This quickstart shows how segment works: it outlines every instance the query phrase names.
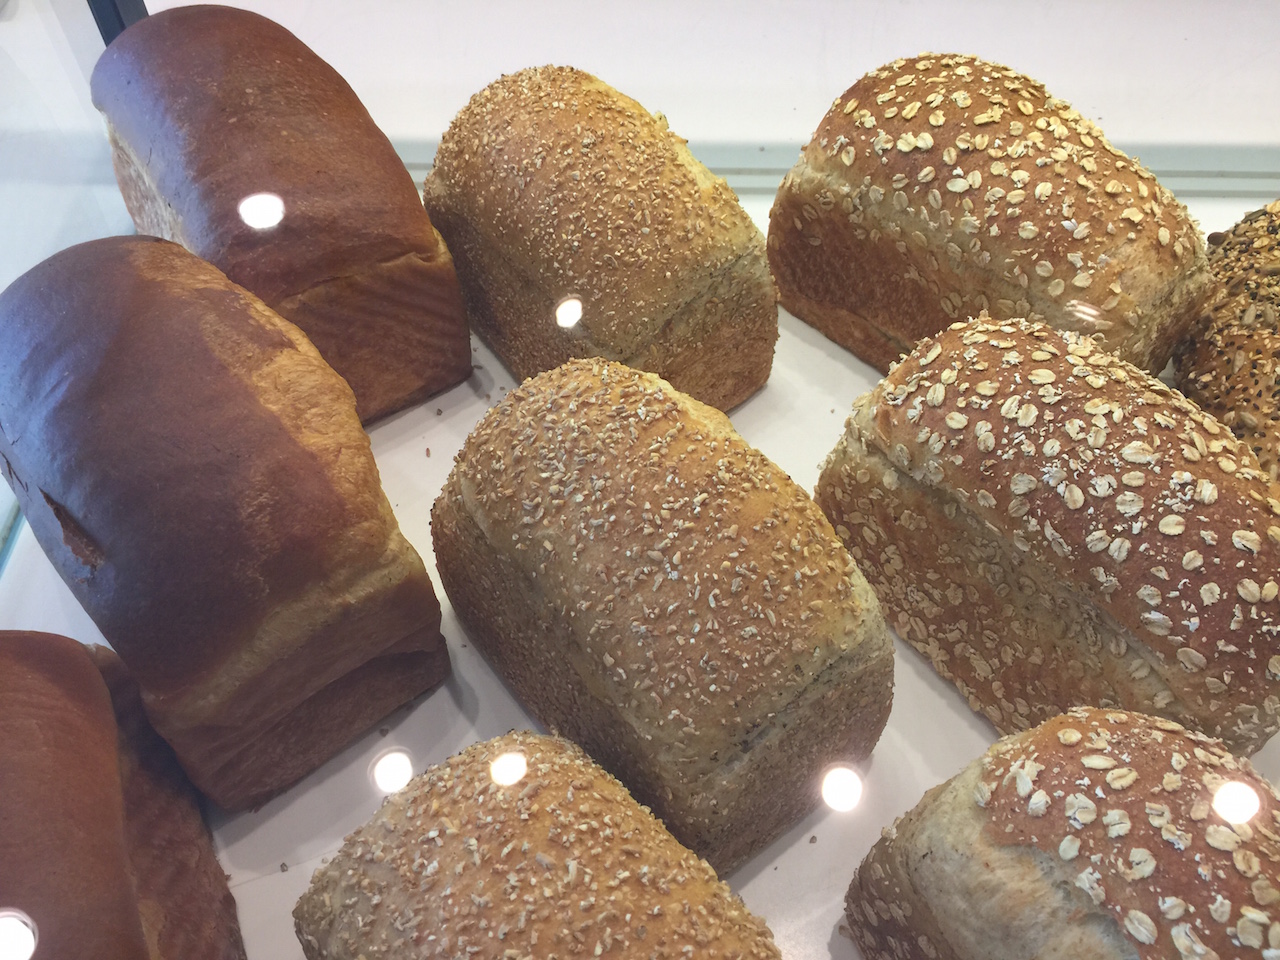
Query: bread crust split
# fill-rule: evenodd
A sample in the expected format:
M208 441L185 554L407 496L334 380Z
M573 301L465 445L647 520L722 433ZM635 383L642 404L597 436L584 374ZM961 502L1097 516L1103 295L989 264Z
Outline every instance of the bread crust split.
M1263 469L1273 481L1280 479L1280 414L1277 358L1280 354L1280 199L1251 213L1228 232L1210 235L1209 265L1215 284L1204 331L1184 341L1175 359L1176 384L1186 395L1225 424L1255 453Z
M1001 65L960 54L926 54L894 61L864 77L837 99L779 189L770 217L768 253L782 306L883 372L922 337L938 334L952 322L985 311L996 319L1027 318L1098 337L1104 348L1156 375L1162 371L1177 344L1199 320L1210 288L1202 237L1186 210L1145 168L1110 144L1095 125L1034 80Z
M469 635L522 702L544 725L578 742L660 816L676 837L726 872L817 804L820 772L835 760L859 762L869 755L888 717L892 686L892 649L876 600L813 502L782 471L744 443L721 413L680 394L658 377L602 360L578 360L528 381L499 404L472 432L432 513L432 532L440 578Z
M1025 732L1004 738L952 780L929 791L918 805L885 831L856 872L846 898L846 918L865 960L1058 960L1204 960L1271 956L1273 918L1280 899L1280 799L1268 782L1217 742L1172 722L1121 711L1081 707ZM1216 790L1228 781L1248 785L1260 799L1261 811L1246 823L1229 824L1212 807Z
M1250 451L1225 427L1154 378L1102 351L1092 339L1019 320L1002 322L980 317L921 342L875 389L857 400L843 436L824 465L814 496L867 575L896 630L1003 733L1021 730L1079 704L1100 704L1165 716L1225 740L1239 754L1257 751L1280 725L1280 598L1280 504Z
M210 262L302 329L353 390L361 419L368 423L464 380L471 372L470 342L458 282L449 251L424 210L408 171L347 82L284 27L249 11L219 5L193 5L160 12L137 22L113 41L94 68L91 86L93 101L107 120L116 175L126 204L140 232L173 240ZM270 229L252 226L240 215L240 201L260 193L275 194L284 204L284 219Z
M683 140L668 130L666 121L593 76L571 68L547 66L506 75L475 95L449 126L424 187L424 203L454 253L471 323L519 380L579 357L603 357L656 373L699 400L727 411L761 388L769 376L777 333L776 296L761 236L726 183L694 158ZM570 296L582 302L582 320L569 330L557 325L556 307Z
M201 790L228 810L256 805L300 778L399 705L442 681L448 673L438 604L421 559L399 531L348 388L296 328L208 264L168 241L139 236L103 239L65 250L16 280L0 297L0 464L41 547L139 682L149 716Z
M567 740L514 732L473 746L427 771L388 799L370 822L349 836L336 856L316 872L293 914L307 960L405 960L424 957L473 957L477 960L605 955L663 958L701 957L713 960L778 960L780 955L764 922L752 915L706 863L678 844L657 819L632 799L623 786ZM495 783L492 762L513 753L524 759L528 771L512 786Z

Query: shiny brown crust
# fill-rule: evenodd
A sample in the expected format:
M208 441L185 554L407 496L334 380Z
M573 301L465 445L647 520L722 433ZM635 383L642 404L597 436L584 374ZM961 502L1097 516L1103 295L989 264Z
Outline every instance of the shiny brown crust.
M124 838L124 819L112 706L105 685L83 647L71 639L51 634L0 631L0 763L3 785L0 789L0 908L20 909L35 922L38 935L37 957L107 960L150 960L137 905Z
M1210 235L1209 265L1216 284L1206 331L1186 341L1175 360L1176 384L1185 394L1232 429L1236 436L1247 443L1272 481L1280 478L1280 245L1280 199L1250 214L1226 233Z
M138 680L152 724L174 747L193 782L228 809L255 804L300 778L392 709L443 679L447 671L437 602L420 558L399 532L348 389L295 328L209 265L166 240L119 236L69 248L28 272L0 296L0 465L46 554Z
M515 732L477 745L429 770L387 800L371 821L348 837L340 852L316 873L293 914L307 960L406 960L423 957L465 957L483 960L538 957L603 956L776 960L780 955L765 924L750 913L707 864L678 844L655 817L633 800L624 787L567 740ZM491 762L509 752L524 755L528 773L513 786L502 787L491 779Z
M142 19L119 36L102 56L92 76L92 100L108 120L118 181L138 230L176 241L213 264L300 327L354 390L361 419L368 422L462 381L471 373L470 341L450 254L423 209L410 175L353 91L333 69L283 27L248 11L213 5L175 8ZM286 216L277 228L257 230L245 225L237 210L241 199L264 191L280 195Z
M1022 729L1078 704L1113 705L1169 717L1225 739L1238 752L1253 753L1280 725L1277 595L1280 591L1280 507L1251 453L1224 427L1162 383L1097 348L1093 340L1020 321L998 323L981 317L926 340L855 406L844 435L822 470L815 496L865 571L896 629L1004 733Z
M986 311L995 318L1030 317L1061 329L1100 334L1104 347L1153 374L1163 370L1176 344L1199 317L1209 288L1203 238L1185 209L1143 166L1111 145L1093 123L1031 79L1000 65L958 54L929 54L894 61L862 78L836 101L780 187L770 218L768 251L782 306L883 371L921 337L934 335L954 320Z
M1003 739L953 780L929 792L918 806L887 830L860 867L846 897L846 916L865 960L1007 960L1013 958L1116 960L1210 960L1272 956L1280 946L1280 926L1273 921L1280 898L1280 797L1246 760L1236 759L1218 742L1163 719L1092 708L1077 708L1028 732ZM1229 781L1247 784L1261 800L1260 812L1246 823L1230 825L1211 806L1217 788Z
M591 75L566 67L541 67L503 77L474 96L447 130L424 188L425 205L454 252L472 324L519 380L552 368L574 357L601 356L660 374L684 392L722 409L730 409L762 387L769 375L777 333L776 298L761 235L726 184L695 159L665 121ZM559 328L554 317L557 305L566 296L577 296L583 304L582 320L572 331Z
M152 960L244 960L245 952L238 923L236 904L215 853L211 835L201 816L199 795L179 765L171 747L152 728L144 712L138 687L117 655L105 646L87 648L110 692L118 733L120 778L124 800L125 838L139 911Z
M431 517L436 559L442 582L469 635L520 699L545 725L579 743L657 813L676 837L724 872L777 835L816 803L818 774L834 759L866 759L886 722L892 691L892 648L875 598L815 504L782 471L740 439L723 413L680 394L660 378L602 360L577 360L528 381L491 410L469 437Z

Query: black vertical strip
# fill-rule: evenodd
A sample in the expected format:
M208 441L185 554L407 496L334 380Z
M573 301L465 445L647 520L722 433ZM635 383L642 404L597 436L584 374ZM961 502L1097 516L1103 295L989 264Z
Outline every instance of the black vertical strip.
M109 45L125 28L148 15L145 5L145 0L87 0L89 6L105 44Z

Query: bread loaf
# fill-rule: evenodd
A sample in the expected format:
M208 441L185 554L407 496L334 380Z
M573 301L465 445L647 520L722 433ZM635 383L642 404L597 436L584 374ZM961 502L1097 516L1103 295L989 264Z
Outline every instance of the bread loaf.
M498 960L516 957L616 956L670 958L780 958L768 928L745 907L701 860L685 849L612 778L569 742L519 732L476 745L430 770L387 799L371 821L348 837L336 857L317 871L293 914L307 960L401 960L429 956ZM521 757L528 771L514 784L498 783L494 760Z
M103 681L81 645L62 636L0 631L0 744L3 787L0 791L0 909L18 909L35 922L38 958L84 958L99 960L150 960L130 874L112 705Z
M1227 233L1210 235L1209 264L1216 285L1207 329L1184 342L1175 360L1176 384L1186 395L1225 424L1255 453L1264 471L1274 480L1280 479L1280 413L1277 359L1280 355L1280 200L1251 213Z
M1100 350L1093 340L1024 321L998 322L982 317L925 340L870 393L858 399L841 440L823 467L815 497L870 579L893 626L1004 733L1023 729L1079 704L1123 707L1174 719L1225 740L1239 753L1255 752L1280 725L1280 646L1275 639L1280 575L1280 508L1252 454L1222 425L1155 379Z
M857 871L846 900L847 918L864 960L1001 960L1034 957L1044 960L1135 960L1270 957L1277 948L1276 905L1280 900L1280 801L1269 783L1217 743L1167 720L1092 708L1079 708L1000 742L951 781L928 792L918 806L885 831ZM1257 796L1261 809L1245 823L1230 823L1218 811L1217 792L1226 782L1244 786Z
M657 373L701 401L728 410L762 387L769 375L777 333L776 299L761 236L729 187L692 156L683 140L669 131L665 120L591 75L570 68L542 67L503 77L475 95L446 131L424 190L425 205L454 252L471 322L519 380L552 368L574 357L602 356ZM581 301L581 321L566 330L557 323L557 306L568 297Z
M1159 373L1200 312L1209 287L1203 240L1185 208L1137 162L1110 144L1096 125L1029 77L971 56L930 54L892 62L860 79L831 108L779 189L770 217L769 259L784 307L882 371L921 338L933 335L955 320L985 311L998 320L1027 316L1061 329L1100 335L1104 348L1153 373Z
M868 757L888 717L892 684L892 648L875 598L816 506L787 475L740 439L723 413L680 394L660 378L603 360L577 360L528 381L489 412L468 438L431 516L435 553L442 582L467 632L517 696L547 726L580 744L661 818L676 837L724 873L784 830L817 802L819 773L837 758L859 761Z
M296 328L208 264L165 240L118 236L71 247L18 278L0 298L0 464L40 545L137 679L150 720L173 747L192 780L218 804L230 809L253 806L297 780L396 707L441 681L448 671L437 602L420 557L398 531L349 390Z
M174 8L145 18L124 31L103 54L92 75L92 100L107 118L117 179L138 231L174 240L210 262L301 328L354 391L362 421L373 420L465 379L472 371L469 339L455 272L447 249L425 213L409 173L350 87L332 68L284 28L256 14L226 6L193 6ZM284 217L274 228L256 228L239 213L242 200L265 192L283 201Z

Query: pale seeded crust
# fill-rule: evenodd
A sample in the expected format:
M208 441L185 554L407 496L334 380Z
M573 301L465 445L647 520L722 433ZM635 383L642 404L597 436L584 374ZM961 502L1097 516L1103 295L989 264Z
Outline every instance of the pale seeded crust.
M370 822L349 836L337 856L316 872L294 911L298 936L308 960L403 960L426 957L465 957L486 960L605 955L685 960L688 956L743 960L781 957L766 925L753 915L705 863L683 847L616 781L568 741L527 733L514 733L475 745L427 771L388 799ZM524 756L528 773L513 786L502 787L491 780L490 763L509 752Z
M0 359L0 464L46 554L138 680L149 716L203 792L228 809L257 804L322 763L378 719L447 676L438 604L421 559L399 532L348 389L298 330L210 266L172 243L148 237L117 237L72 247L29 271L0 296L0 325L7 348Z
M125 814L124 833L138 906L151 960L245 960L235 901L228 888L228 879L216 857L210 832L202 819L199 795L181 768L173 751L147 721L137 685L121 661L109 648L99 646L87 648L109 691L118 729L119 767Z
M347 82L286 29L256 14L228 7L195 5L161 12L131 26L105 51L92 76L92 99L108 120L114 164L123 197L140 231L175 240L212 263L305 331L328 361L353 387L361 419L368 422L464 380L471 372L469 340L457 278L447 249L422 208L410 176ZM237 208L243 197L262 192L275 192L285 201L285 219L272 230L256 230L243 223Z
M857 872L846 899L846 915L865 960L1068 960L1083 957L1111 960L1269 958L1280 945L1280 925L1273 921L1280 901L1280 799L1268 782L1219 743L1164 719L1092 708L1077 708L1030 731L1000 741L953 780L929 792L918 806L886 831ZM1213 794L1226 781L1244 782L1258 794L1262 809L1248 824L1230 826L1211 808Z
M1280 200L1252 213L1225 234L1211 234L1209 262L1216 285L1205 332L1185 342L1174 361L1177 385L1184 393L1228 426L1253 450L1265 472L1274 480L1280 479L1280 253Z
M1213 419L1153 378L1097 349L1092 341L1019 320L1001 324L980 318L924 341L873 391L858 400L840 443L824 465L815 496L865 571L895 627L1003 733L1023 729L1079 703L1102 703L1168 716L1227 740L1238 753L1253 753L1280 725L1280 650L1275 639L1280 547L1279 506L1250 452Z
M447 130L424 188L425 205L454 252L472 325L520 380L577 357L601 356L657 373L702 401L727 410L757 391L768 379L777 333L776 297L761 236L724 180L713 176L667 128L666 121L589 74L571 68L540 67L503 77L473 97ZM577 296L584 306L581 324L566 332L555 323L555 307L565 296Z
M442 582L470 635L526 705L549 727L576 739L654 809L679 839L724 871L770 840L816 803L816 776L832 760L868 757L887 719L892 687L892 651L876 600L816 506L785 474L740 439L722 413L679 394L659 378L601 360L578 360L527 382L487 415L468 439L433 513L432 532Z
M1202 236L1185 209L1144 168L1108 143L1096 126L1031 78L970 56L927 54L895 61L861 79L836 101L780 187L770 218L769 259L785 308L881 369L953 320L987 310L994 318L1031 317L1060 328L1100 334L1105 347L1154 374L1162 371L1177 343L1199 317L1210 288Z

